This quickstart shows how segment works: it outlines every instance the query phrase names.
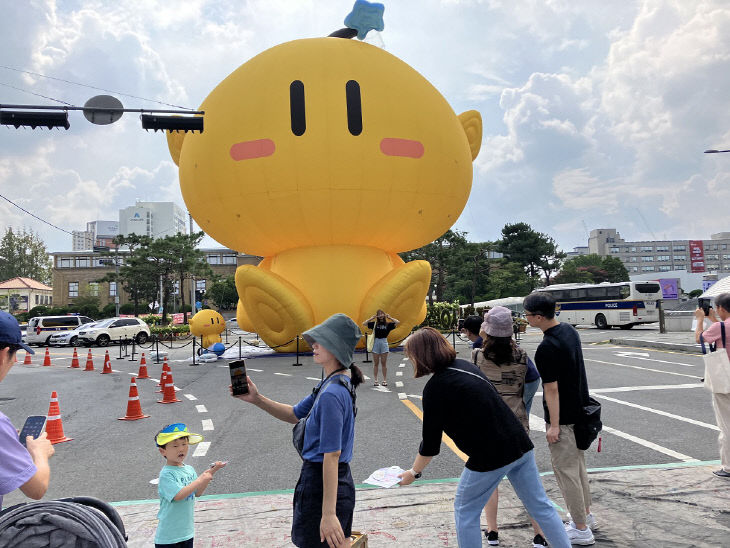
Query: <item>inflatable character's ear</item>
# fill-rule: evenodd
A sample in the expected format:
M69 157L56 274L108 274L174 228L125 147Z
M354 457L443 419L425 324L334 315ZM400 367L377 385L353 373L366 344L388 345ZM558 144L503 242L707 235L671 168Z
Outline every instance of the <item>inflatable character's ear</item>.
M482 121L480 113L474 110L471 110L461 113L458 117L465 131L469 144L473 161L477 156L480 150L482 139Z
M166 131L168 146L170 154L175 164L179 166L179 161L182 147L185 138L188 132L183 132L177 131L173 132L169 131ZM480 126L480 137L481 135L481 124Z

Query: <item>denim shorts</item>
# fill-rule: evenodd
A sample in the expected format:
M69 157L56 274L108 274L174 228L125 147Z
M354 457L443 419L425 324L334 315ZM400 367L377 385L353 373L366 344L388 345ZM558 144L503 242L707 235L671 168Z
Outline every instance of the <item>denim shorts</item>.
M373 354L382 354L389 353L389 348L387 338L375 338L372 351Z
M322 514L323 486L322 474L323 464L316 462L304 461L302 467L299 479L294 491L293 506L292 537L293 544L299 548L320 547L328 547L327 542L320 542L320 525ZM355 486L348 463L339 463L338 470L338 479L336 513L346 537L351 535L353 516L355 504Z

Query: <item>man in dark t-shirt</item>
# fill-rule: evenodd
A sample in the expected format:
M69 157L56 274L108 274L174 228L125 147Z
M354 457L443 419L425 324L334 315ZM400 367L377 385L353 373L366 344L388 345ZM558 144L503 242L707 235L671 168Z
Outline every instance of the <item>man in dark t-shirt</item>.
M558 485L570 513L569 523L565 527L572 544L589 545L595 543L591 529L595 527L595 517L590 513L591 497L583 450L577 449L573 425L580 420L583 406L588 402L588 388L580 338L577 331L571 325L559 322L555 317L555 301L549 293L536 292L526 297L523 303L529 325L542 329L544 337L535 354L535 361L543 383L543 405L546 424L546 436L549 446L552 464Z

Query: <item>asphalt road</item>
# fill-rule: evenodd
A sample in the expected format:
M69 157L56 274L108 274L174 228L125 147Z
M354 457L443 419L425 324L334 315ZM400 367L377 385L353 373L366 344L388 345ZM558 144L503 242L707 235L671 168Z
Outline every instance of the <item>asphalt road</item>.
M52 480L47 499L85 494L109 501L156 499L155 479L163 462L154 444L154 435L165 423L186 422L192 431L203 434L211 446L198 446L187 459L199 472L213 460L228 460L230 465L218 474L206 494L272 491L294 488L301 462L291 445L291 426L274 419L258 409L228 396L229 377L226 361L190 367L190 347L171 352L171 362L179 403L161 405L154 380L138 380L142 410L152 417L136 421L119 421L126 411L131 374L138 372L139 362L115 359L120 349L111 347L113 374L100 375L104 350L94 348L96 372L83 372L86 349L82 354L81 369L69 369L71 349L51 348L52 367L42 367L43 351L34 356L34 365L17 364L0 386L0 408L19 428L28 414L47 414L51 392L57 390L65 433L74 440L55 445L56 453L52 460ZM701 386L701 356L613 346L602 342L610 337L606 331L581 329L590 390L603 404L602 452L596 452L596 444L586 453L589 468L646 465L695 460L717 460L717 434L709 395ZM420 443L420 395L427 379L412 379L412 367L399 350L389 356L388 378L390 387L374 389L370 380L359 389L356 440L352 469L356 483L360 483L376 468L393 465L409 468ZM249 374L263 394L281 402L294 403L309 393L322 371L308 356L301 358L302 366L294 367L294 356L278 356L247 359ZM464 462L444 444L441 451L424 473L424 479L459 477ZM544 436L540 392L533 403L532 433L539 470L551 470ZM539 330L525 333L521 345L532 355L542 336ZM356 361L368 377L372 376L372 364L363 364L364 354L356 354ZM5 506L25 499L17 493L5 497ZM468 356L468 345L456 338L460 356ZM161 366L149 363L149 374L159 379Z

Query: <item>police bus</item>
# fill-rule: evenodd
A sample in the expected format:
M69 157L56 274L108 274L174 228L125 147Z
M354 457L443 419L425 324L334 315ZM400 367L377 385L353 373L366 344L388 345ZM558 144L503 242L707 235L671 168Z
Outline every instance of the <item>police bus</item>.
M631 329L634 325L659 321L658 301L662 298L660 283L651 281L645 282L628 282L592 284L556 284L538 290L552 295L556 301L556 319L574 326L580 324L591 324L600 329L609 329L615 325L623 329Z

